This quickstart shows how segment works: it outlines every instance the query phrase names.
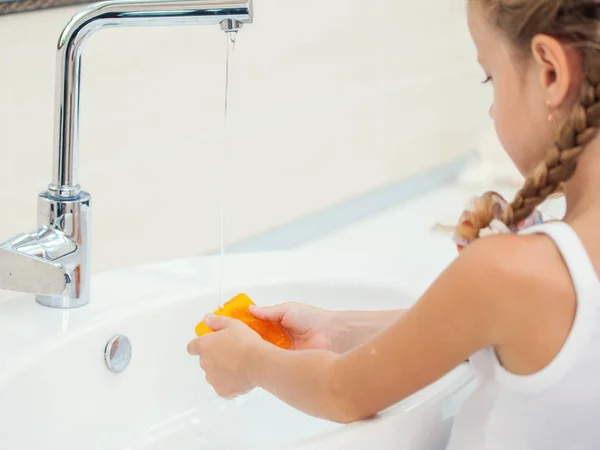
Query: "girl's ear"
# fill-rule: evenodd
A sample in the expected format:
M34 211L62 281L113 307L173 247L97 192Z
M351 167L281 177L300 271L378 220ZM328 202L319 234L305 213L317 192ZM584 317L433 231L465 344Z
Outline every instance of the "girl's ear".
M554 110L560 108L568 100L571 91L576 81L580 79L581 69L581 59L579 54L575 49L567 48L557 40L549 36L539 34L532 39L531 48L533 59L539 74L539 82L547 100L548 107Z

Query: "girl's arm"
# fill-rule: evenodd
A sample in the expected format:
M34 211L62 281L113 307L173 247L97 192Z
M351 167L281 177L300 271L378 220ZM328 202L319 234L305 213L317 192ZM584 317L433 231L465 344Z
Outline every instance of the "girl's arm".
M389 310L385 311L332 311L328 312L333 316L330 334L331 350L337 353L345 353L357 347L373 337L373 336L390 326L406 314L407 310Z
M461 363L477 350L489 346L502 346L515 324L515 311L531 291L531 282L520 268L532 263L515 236L493 236L476 242L462 252L455 262L445 270L418 302L392 325L352 351L342 355L324 351L286 351L268 345L252 347L257 351L249 359L249 378L253 384L263 388L294 407L312 415L343 423L359 420L373 415L432 383Z

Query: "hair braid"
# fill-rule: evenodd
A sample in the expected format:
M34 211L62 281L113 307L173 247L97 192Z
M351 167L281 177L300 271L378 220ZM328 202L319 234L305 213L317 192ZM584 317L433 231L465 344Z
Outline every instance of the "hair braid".
M533 211L537 207L559 188L562 183L568 181L574 174L578 159L586 145L596 136L600 122L600 84L587 77L582 84L579 100L572 109L567 119L562 126L555 144L549 151L544 161L542 161L526 179L524 185L504 212L502 219L505 224L509 226L515 225L529 216Z
M548 197L561 188L562 184L570 179L574 174L578 159L586 145L595 137L600 126L600 68L597 68L586 77L582 84L579 100L573 107L568 117L560 128L555 144L548 152L545 158L526 179L523 186L518 192L512 202L505 208L503 212L496 210L498 204L493 199L499 195L494 192L487 192L475 201L474 211L466 211L464 215L465 223L459 225L458 230L459 235L470 240L477 238L481 229L487 227L494 218L498 218L509 227L517 224L531 215L535 208L545 201Z

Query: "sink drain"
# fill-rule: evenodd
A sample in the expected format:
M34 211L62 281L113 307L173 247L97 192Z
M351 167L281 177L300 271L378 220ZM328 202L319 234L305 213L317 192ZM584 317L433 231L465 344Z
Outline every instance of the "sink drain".
M110 339L106 345L105 350L105 360L108 368L113 372L122 372L128 365L131 359L132 349L129 339L126 336L118 335Z

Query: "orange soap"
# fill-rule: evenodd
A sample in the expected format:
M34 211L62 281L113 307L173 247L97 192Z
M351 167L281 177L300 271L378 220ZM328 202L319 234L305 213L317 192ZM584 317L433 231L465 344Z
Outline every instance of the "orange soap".
M240 320L260 335L265 340L281 348L288 349L291 343L289 338L283 329L275 323L254 318L248 308L255 303L246 295L242 293L237 295L212 314L217 315L224 316ZM197 325L195 330L197 335L201 336L213 331L202 321Z

